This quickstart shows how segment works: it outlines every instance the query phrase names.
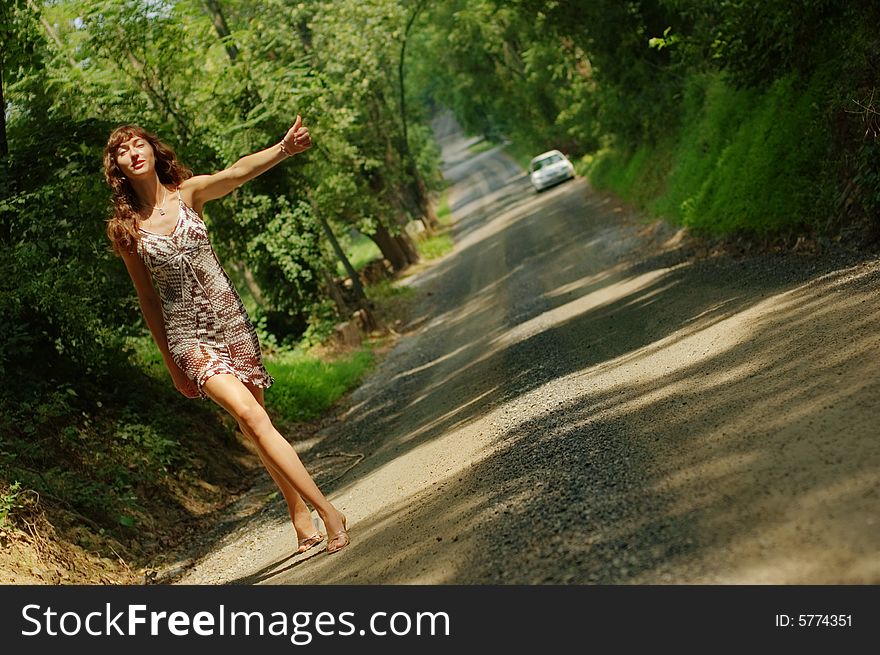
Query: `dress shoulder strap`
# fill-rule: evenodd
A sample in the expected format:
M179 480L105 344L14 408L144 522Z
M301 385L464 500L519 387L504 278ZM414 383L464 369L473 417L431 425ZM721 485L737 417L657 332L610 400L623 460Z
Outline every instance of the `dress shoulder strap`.
M177 193L177 197L180 202L182 199L180 193L179 186L176 190Z

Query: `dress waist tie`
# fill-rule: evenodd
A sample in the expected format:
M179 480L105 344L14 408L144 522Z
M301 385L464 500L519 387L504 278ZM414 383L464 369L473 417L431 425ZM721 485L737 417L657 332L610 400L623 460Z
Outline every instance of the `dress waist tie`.
M159 270L167 266L171 265L176 269L180 269L186 278L191 277L202 291L215 316L220 316L214 306L210 295L200 281L193 264L193 259L203 246L195 244L179 248L178 252L154 267L154 270ZM192 292L189 293L189 302L191 307L195 312L195 303Z

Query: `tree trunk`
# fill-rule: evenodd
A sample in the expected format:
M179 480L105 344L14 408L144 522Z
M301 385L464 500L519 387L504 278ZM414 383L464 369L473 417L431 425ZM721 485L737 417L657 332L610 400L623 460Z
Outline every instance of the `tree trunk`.
M9 154L5 118L5 98L3 94L2 61L0 61L0 199L5 198L7 194L11 195L12 191L11 169L9 169L10 164L7 160ZM12 224L8 212L0 212L3 219L0 223L0 243L6 244L10 242Z
M404 154L409 157L408 144L408 133L405 102L405 56L408 39L411 30L418 16L427 3L427 0L419 0L410 17L405 28L402 41L398 65L399 87L399 109L401 118L403 134L403 141L406 149Z
M408 125L406 113L405 86L405 56L409 35L417 18L426 5L428 0L419 0L413 10L406 25L402 41L398 65L399 89L399 111L402 128L401 153L404 159L407 173L410 176L419 216L429 234L433 233L439 226L439 222L433 209L424 183L419 173L408 143Z
M424 214L421 219L430 233L432 233L441 227L433 205L425 184L421 177L417 176L416 182L418 186L419 195L424 204Z
M351 312L331 273L324 267L322 271L329 295L336 305L339 315L343 317L349 316Z
M171 103L167 97L159 92L150 80L144 65L132 52L129 47L125 46L126 55L135 73L130 76L140 84L156 110L162 114L167 121L173 118L181 129L181 135L185 141L189 141L190 133L188 125L178 113L173 108ZM118 26L117 31L121 39L125 39L125 34ZM125 71L121 64L117 63L121 70Z
M388 260L396 273L403 270L409 265L409 260L405 252L383 224L379 223L375 232L370 238L376 243L382 253L384 258Z
M53 41L57 48L59 53L64 53L65 57L72 68L76 68L77 64L73 57L65 48L57 32L44 16L40 8L34 0L27 0L27 5L35 15L39 15L39 20L42 26L48 35Z
M320 223L324 232L330 243L332 248L344 267L352 281L354 291L359 307L366 307L368 304L368 300L362 286L358 275L337 240L330 226L320 211L314 198L311 189L307 187L306 194L309 199L313 213Z
M213 25L224 46L230 61L235 62L238 54L237 48L230 38L231 34L220 6L217 0L204 0L203 4L211 19Z
M398 244L405 253L409 263L412 264L418 263L419 259L420 259L417 251L411 239L406 232L401 232L393 237Z
M262 307L266 305L264 296L250 269L248 268L246 264L242 264L242 273L246 285L258 304Z
M220 4L217 0L203 0L203 5L211 20L217 34L223 44L228 57L231 63L235 65L239 53L236 46L231 39L231 34ZM245 78L245 88L238 98L239 112L242 120L246 120L248 115L262 100L260 94L251 77L248 74Z
M244 283L257 305L265 309L267 306L263 293L251 271L244 262L240 261L233 261L229 264L241 277Z
M359 306L366 306L367 302L367 298L360 281L360 278L342 249L337 240L329 225L322 215L318 215L317 217L335 253L342 263L352 282L355 293Z
M5 114L5 100L3 90L2 65L0 68L0 157L4 158L8 156L8 147Z

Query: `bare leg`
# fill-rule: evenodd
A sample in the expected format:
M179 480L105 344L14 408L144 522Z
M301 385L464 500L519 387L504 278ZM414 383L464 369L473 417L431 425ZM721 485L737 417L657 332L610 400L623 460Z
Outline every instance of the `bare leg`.
M265 410L243 383L233 375L222 374L211 377L202 388L209 397L227 410L239 424L245 428L245 434L249 436L268 464L310 504L316 509L330 536L329 551L334 552L348 543L348 539L343 516L324 496L318 488L288 441L275 429Z
M310 546L317 545L321 540L315 541L315 535L319 534L315 528L310 510L294 487L286 481L281 473L275 469L258 447L257 451L267 471L282 492L288 507L289 514L295 530L298 543L303 544L307 539ZM248 389L260 405L265 409L264 394L263 389L248 383L244 383ZM253 436L248 434L244 426L239 422L239 427L244 434L253 440ZM298 552L305 552L306 546L300 545Z

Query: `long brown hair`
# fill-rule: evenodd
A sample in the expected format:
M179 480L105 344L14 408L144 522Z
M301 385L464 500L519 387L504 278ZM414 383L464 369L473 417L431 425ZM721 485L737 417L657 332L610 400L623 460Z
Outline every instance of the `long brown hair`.
M113 212L107 222L106 232L114 251L118 256L122 251L133 252L140 237L137 227L137 215L138 199L131 184L119 168L116 159L116 151L120 144L134 137L142 138L149 143L155 154L155 167L160 183L176 187L185 180L192 177L192 172L178 161L172 148L166 144L155 134L135 124L127 124L116 128L110 135L104 150L103 159L105 179L112 189Z

